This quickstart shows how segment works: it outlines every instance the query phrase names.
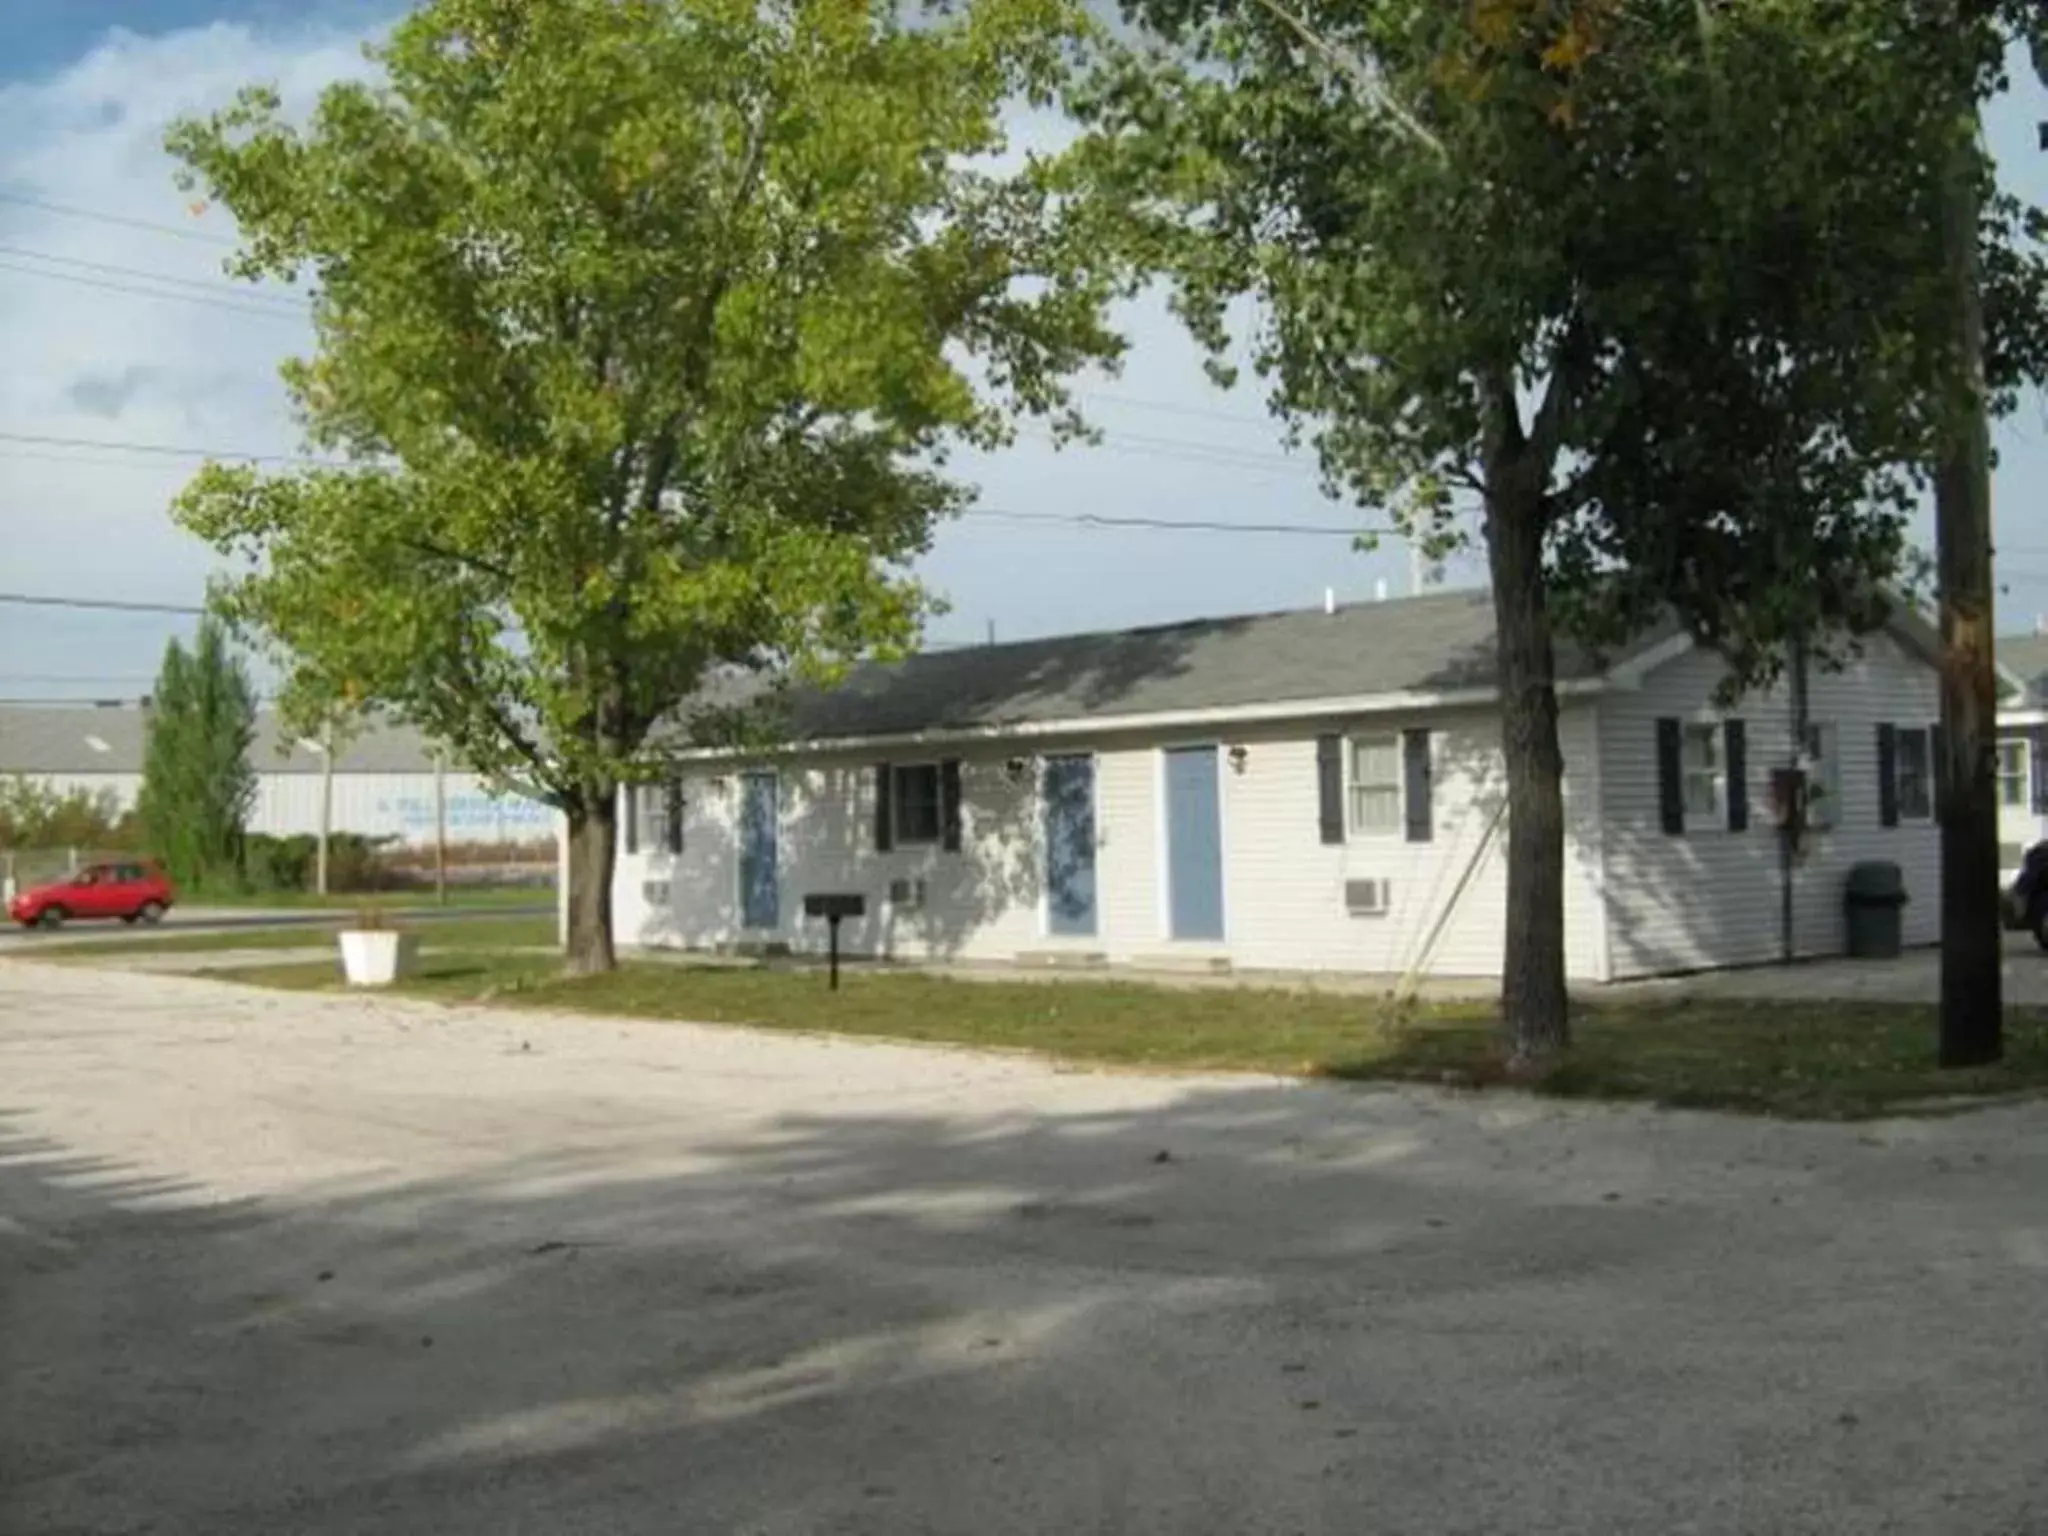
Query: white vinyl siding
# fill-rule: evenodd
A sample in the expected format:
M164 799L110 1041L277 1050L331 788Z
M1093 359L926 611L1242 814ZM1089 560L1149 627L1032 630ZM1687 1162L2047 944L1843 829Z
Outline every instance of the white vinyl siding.
M1226 752L1219 763L1228 941L1210 949L1242 968L1447 977L1498 974L1505 889L1505 791L1491 710L1413 716L1340 733L1348 737L1384 736L1398 745L1400 729L1429 727L1435 735L1434 842L1412 843L1397 835L1332 846L1320 842L1316 728L1297 724L1233 733L1229 743L1246 748L1241 771ZM957 855L930 846L874 851L872 768L851 760L784 769L783 924L768 940L812 950L824 943L824 926L801 919L804 893L856 890L868 898L868 915L841 927L846 952L923 959L1009 960L1078 952L1136 966L1168 957L1158 737L1123 736L1044 743L1043 753L1090 751L1096 757L1096 933L1058 937L1046 933L1042 881L1043 825L1035 771L1012 777L1003 766L1018 746L994 743L962 763L963 848ZM685 853L679 858L622 857L614 890L621 943L717 948L760 938L737 927L736 772L686 783ZM1593 714L1577 705L1560 716L1567 764L1567 964L1574 978L1596 980L1605 954L1598 891ZM1362 920L1346 911L1348 881L1386 880L1391 898L1385 916ZM924 879L926 899L917 912L895 911L886 898L891 881Z
M1603 848L1610 964L1616 978L1773 961L1780 956L1781 849L1769 817L1754 816L1747 831L1709 838L1674 838L1662 832L1656 746L1658 718L1697 719L1712 708L1724 667L1712 653L1696 649L1647 673L1639 689L1610 692L1597 700ZM1851 863L1881 858L1900 864L1910 899L1904 913L1905 941L1917 945L1933 941L1939 912L1938 840L1929 821L1882 827L1879 813L1877 725L1901 719L1928 721L1937 713L1937 676L1931 665L1880 635L1838 672L1814 667L1809 678L1809 717L1825 723L1834 761L1825 773L1834 803L1833 825L1816 830L1792 873L1794 954L1832 955L1842 951L1842 884ZM1782 685L1744 697L1729 713L1746 720L1746 795L1752 806L1766 804L1771 772L1793 760L1789 700Z

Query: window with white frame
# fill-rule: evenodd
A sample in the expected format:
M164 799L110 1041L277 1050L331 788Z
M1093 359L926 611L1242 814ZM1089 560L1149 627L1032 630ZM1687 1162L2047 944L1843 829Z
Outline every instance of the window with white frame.
M937 844L942 835L941 768L933 763L896 765L891 773L893 804L893 837L898 845Z
M1904 820L1930 820L1933 812L1932 767L1930 732L1923 727L1902 728L1896 731L1896 798L1899 817Z
M1686 823L1691 827L1696 817L1701 824L1720 825L1726 821L1726 773L1721 724L1712 722L1685 724L1681 762Z
M683 835L683 793L680 781L639 785L633 792L638 798L637 813L637 847L628 851L681 852Z
M1397 734L1356 738L1350 743L1350 821L1353 834L1379 835L1400 832L1402 824L1402 771L1401 740Z
M1827 830L1836 826L1839 813L1840 782L1837 731L1834 723L1810 722L1805 727L1804 753L1807 778L1807 825L1818 830Z
M2000 738L1997 748L1997 775L1999 804L2004 808L2027 809L2031 803L2031 751L2028 739L2022 738Z

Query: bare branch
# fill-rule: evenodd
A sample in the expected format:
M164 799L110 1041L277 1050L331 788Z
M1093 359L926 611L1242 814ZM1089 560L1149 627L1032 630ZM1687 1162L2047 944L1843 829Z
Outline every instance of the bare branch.
M424 555L466 567L509 584L514 580L513 574L508 568L480 557L413 537L399 540L404 546Z
M1448 153L1441 140L1410 112L1399 103L1371 65L1357 55L1328 41L1278 0L1256 0L1260 5L1287 26L1311 48L1356 85L1371 106L1382 112L1409 138L1441 159L1448 159Z

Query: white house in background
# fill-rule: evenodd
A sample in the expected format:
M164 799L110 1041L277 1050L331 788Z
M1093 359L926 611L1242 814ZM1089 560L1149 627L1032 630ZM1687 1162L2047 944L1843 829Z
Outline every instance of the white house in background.
M867 914L841 931L848 952L897 957L1467 976L1499 973L1506 842L1491 608L1484 594L1453 592L1375 603L941 652L856 670L841 687L791 701L785 750L757 758L686 756L680 780L628 794L613 901L622 942L644 946L822 948L825 925L804 918L807 893L860 893ZM1771 816L1772 770L1794 762L1788 701L1777 691L1717 709L1720 659L1667 630L1603 665L1566 645L1557 658L1567 817L1566 932L1570 975L1594 981L1774 960L1783 953L1781 840ZM1933 816L1934 635L1903 612L1844 669L1812 676L1809 713L1819 828L1790 876L1792 953L1824 956L1843 948L1842 885L1852 863L1883 858L1903 868L1907 943L1933 942L1938 924L1938 848Z
M1994 651L2009 686L1999 708L1998 764L2002 865L2008 872L2016 869L2027 846L2048 837L2048 626L2037 626L2036 633L1998 638Z
M59 790L110 794L121 809L132 809L140 792L148 712L138 705L98 706L0 706L0 778L25 777ZM437 836L434 748L409 728L376 727L355 738L336 755L332 786L332 829L416 845L432 844ZM258 786L249 831L277 836L318 834L324 766L315 748L286 734L272 712L262 711L251 756ZM520 796L495 793L476 774L450 770L443 779L449 839L459 843L527 843L553 839L554 812Z

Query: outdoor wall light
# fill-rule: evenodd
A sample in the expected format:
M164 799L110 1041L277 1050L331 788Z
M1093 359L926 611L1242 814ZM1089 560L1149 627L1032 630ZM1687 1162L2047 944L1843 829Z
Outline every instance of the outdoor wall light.
M1249 754L1246 746L1240 743L1229 747L1228 756L1234 772L1242 774L1245 770Z
M1030 766L1029 760L1023 757L1010 757L1005 764L1005 773L1011 783L1021 783L1029 772Z

